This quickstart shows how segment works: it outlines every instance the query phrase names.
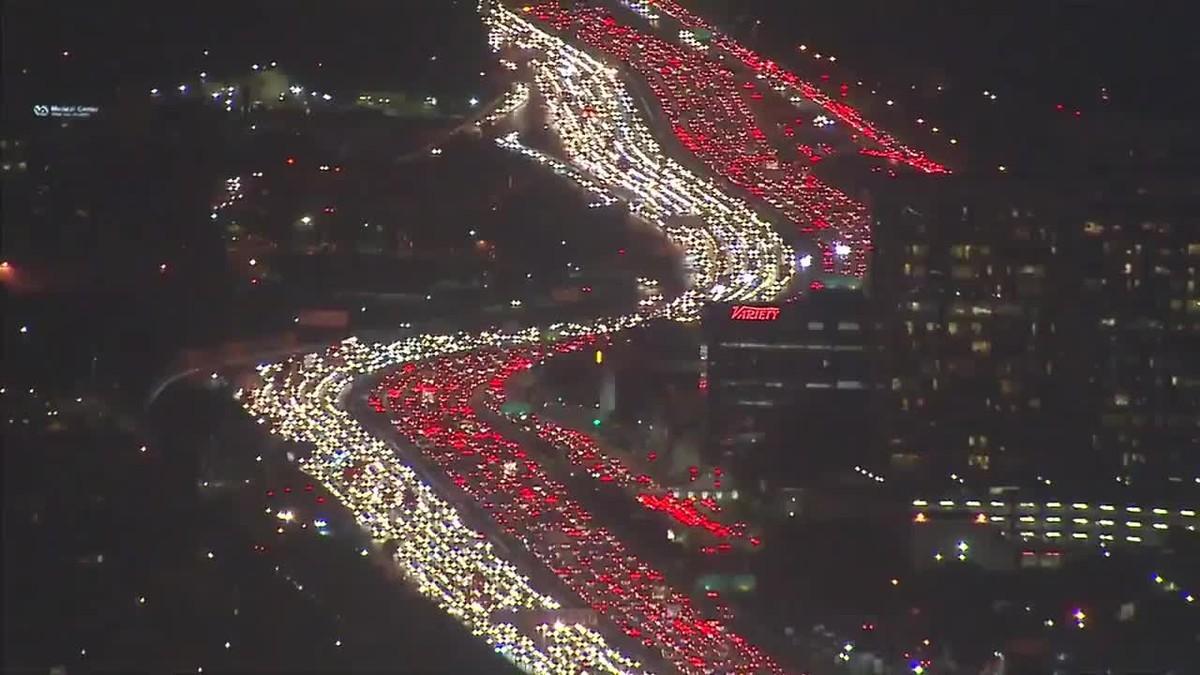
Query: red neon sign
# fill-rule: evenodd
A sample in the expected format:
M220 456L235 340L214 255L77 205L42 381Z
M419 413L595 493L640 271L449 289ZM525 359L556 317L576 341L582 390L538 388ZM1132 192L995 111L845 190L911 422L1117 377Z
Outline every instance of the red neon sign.
M761 307L745 305L736 305L731 308L730 319L734 320L749 321L775 321L779 316L780 312L780 308L776 307Z

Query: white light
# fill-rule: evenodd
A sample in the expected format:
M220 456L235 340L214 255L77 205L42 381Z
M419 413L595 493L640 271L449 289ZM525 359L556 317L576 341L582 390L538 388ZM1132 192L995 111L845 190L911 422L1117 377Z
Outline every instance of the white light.
M812 255L807 254L800 258L799 263L801 269L806 269L812 266L813 260Z
M479 103L479 99L475 97L471 97L468 102L471 107L476 107Z
M849 255L851 252L851 247L844 243L837 243L835 246L835 253L840 256L844 257Z

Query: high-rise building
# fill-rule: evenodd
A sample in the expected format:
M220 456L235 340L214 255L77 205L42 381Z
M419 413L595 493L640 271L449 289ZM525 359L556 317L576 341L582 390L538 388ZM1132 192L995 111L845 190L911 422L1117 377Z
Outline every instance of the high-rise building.
M868 300L860 290L828 288L780 305L718 304L709 308L704 318L701 357L703 364L702 384L708 391L709 450L715 460L733 467L743 482L778 488L812 484L825 470L845 468L870 452L875 445L870 408L875 379L875 331Z
M1200 198L1192 185L1160 181L1133 192L1094 184L1045 189L1032 183L951 178L879 192L875 201L877 250L872 268L871 289L879 301L884 332L885 370L883 432L893 468L922 467L924 475L976 472L997 481L1009 479L1127 477L1140 473L1182 478L1197 466L1200 443L1200 310L1195 281L1200 263L1200 225L1195 218Z
M889 192L877 201L876 254L872 271L872 287L879 300L883 319L886 374L884 383L886 446L894 469L919 466L927 472L950 472L973 468L986 472L1022 465L1030 456L1029 449L1050 446L1063 421L1048 418L1061 368L1053 337L1059 329L1056 314L1061 302L1061 254L1052 216L1000 191L948 179L920 190Z
M1138 189L1095 193L1085 206L1084 217L1071 222L1074 268L1079 271L1078 306L1078 336L1072 341L1080 356L1082 378L1076 393L1091 422L1086 444L1104 470L1125 483L1140 477L1194 481L1200 474L1200 227L1200 182L1153 181Z

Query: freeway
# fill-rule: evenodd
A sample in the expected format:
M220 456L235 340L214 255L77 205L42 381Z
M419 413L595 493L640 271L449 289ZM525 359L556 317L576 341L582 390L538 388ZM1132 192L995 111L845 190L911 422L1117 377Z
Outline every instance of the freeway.
M533 364L605 336L656 320L695 321L707 301L771 301L804 278L794 248L747 201L677 160L659 143L618 68L575 45L578 41L641 72L689 71L685 78L651 84L659 105L680 123L673 133L706 166L728 180L767 180L765 133L758 132L735 81L693 59L686 60L653 36L635 33L598 14L552 15L550 7L516 11L496 2L483 8L493 49L527 79L477 121L502 146L547 167L595 196L598 207L626 208L682 250L692 286L673 298L658 296L623 315L509 331L416 335L385 344L354 339L257 368L258 383L236 393L248 412L273 433L311 447L300 467L323 485L389 553L406 581L519 667L531 673L626 672L781 673L782 666L718 618L709 618L663 574L612 532L594 523L593 515L553 472L476 411L476 404L494 408L507 378ZM860 275L868 239L858 208L799 168L793 175L746 190L793 218L820 242L818 219L840 220L822 246L830 270ZM723 523L693 503L654 492L654 483L560 426L544 424L530 431L565 448L573 462L586 462L596 480L644 487L630 507L655 510L724 541L747 536L742 525ZM535 148L502 124L502 116L538 100L557 147ZM710 107L719 109L718 123L705 120L701 139L691 125ZM711 81L718 89L706 99L683 88ZM370 390L367 413L353 404L362 390ZM595 29L564 38L575 21ZM732 128L733 137L708 133Z

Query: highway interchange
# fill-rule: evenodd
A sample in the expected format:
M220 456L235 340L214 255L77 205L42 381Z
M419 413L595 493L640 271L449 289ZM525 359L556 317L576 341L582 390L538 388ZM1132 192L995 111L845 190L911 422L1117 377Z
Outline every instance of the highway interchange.
M520 668L531 673L626 672L747 673L783 672L781 666L722 620L708 615L617 535L600 526L555 470L489 422L499 410L508 378L545 360L654 320L696 321L702 304L714 301L766 301L806 286L805 271L813 261L788 243L804 237L816 242L825 271L861 276L870 242L864 209L802 167L778 171L764 132L758 131L739 75L696 52L624 25L598 11L518 8L490 2L481 8L490 31L489 43L516 78L511 92L476 125L496 143L572 181L591 196L593 208L627 208L634 217L659 229L681 252L691 287L673 298L656 295L629 314L508 331L418 335L394 342L368 344L352 338L321 351L258 366L258 385L236 392L246 411L274 434L312 446L300 466L340 501L395 563L410 584ZM599 451L585 435L535 418L526 429L561 450L594 479L628 487L631 509L652 509L678 525L703 529L716 545L753 539L742 523L725 523L711 506L672 496L652 478ZM945 170L881 133L837 101L815 101L882 151L922 172ZM657 134L626 82L628 68L644 74L673 127L666 131L693 154L676 160ZM714 44L759 73L768 83L819 98L796 79L714 32ZM503 124L506 114L537 105L557 145L536 149ZM776 208L795 231L782 233L745 195ZM701 21L668 1L659 6L687 26ZM687 89L700 81L716 87L701 98ZM709 179L688 167L703 165L719 177Z

